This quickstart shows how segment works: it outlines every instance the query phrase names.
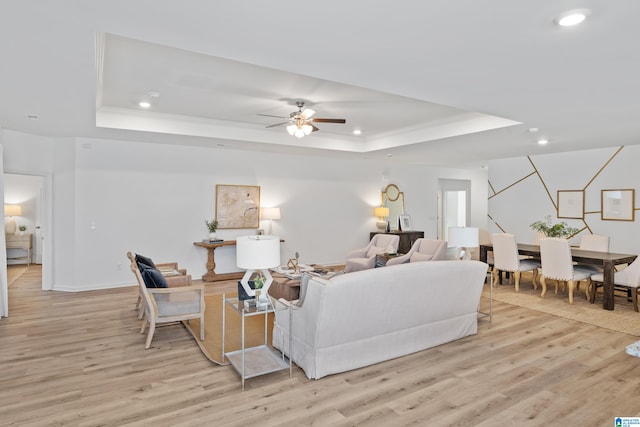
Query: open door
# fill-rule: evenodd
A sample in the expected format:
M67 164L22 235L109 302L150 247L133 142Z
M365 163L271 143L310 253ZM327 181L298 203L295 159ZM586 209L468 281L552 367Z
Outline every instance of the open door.
M4 232L0 232L0 247L2 248L0 251L0 317L8 317L8 284L7 273L6 244L5 236ZM4 177L3 154L3 146L0 144L0 188L4 189ZM3 208L4 206L4 196L3 191L0 191L0 200L2 203ZM4 216L3 214L2 228L4 231Z

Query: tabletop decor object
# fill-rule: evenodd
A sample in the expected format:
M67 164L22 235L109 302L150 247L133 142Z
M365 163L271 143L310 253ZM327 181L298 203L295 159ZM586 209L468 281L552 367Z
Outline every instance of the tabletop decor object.
M543 234L547 237L556 237L567 238L571 237L579 232L579 228L569 227L567 223L563 221L555 224L552 221L551 215L546 215L544 221L537 221L529 225L535 231Z

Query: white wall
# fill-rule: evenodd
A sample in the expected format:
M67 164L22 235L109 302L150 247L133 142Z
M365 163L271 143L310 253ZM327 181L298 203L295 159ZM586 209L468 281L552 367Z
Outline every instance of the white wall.
M273 222L273 232L285 240L280 254L283 261L299 251L303 263L341 263L348 251L366 245L370 232L376 229L373 207L379 204L383 170L389 171L388 182L396 183L405 194L405 211L411 215L414 227L430 237L436 237L436 198L439 178L472 179L472 225L486 226L487 175L485 170L465 170L382 164L366 160L349 160L312 156L280 155L216 148L191 147L123 141L76 138L50 140L42 158L31 167L47 168L53 175L54 290L83 290L132 284L133 280L125 255L128 250L144 254L160 262L176 260L197 279L205 272L206 251L192 244L208 234L203 220L215 217L215 184L260 185L262 206L280 206L282 218ZM4 137L7 169L15 165L9 160L21 157L20 146L30 136L6 131ZM236 271L234 247L216 249L216 272ZM218 236L228 239L256 232L252 230L218 230ZM32 145L41 143L40 137L33 137ZM32 151L29 156L39 156L40 152Z
M569 225L583 230L579 235L571 240L571 244L578 244L581 235L585 233L601 234L610 236L610 250L615 252L630 253L640 253L640 240L636 239L640 232L640 218L636 217L636 222L601 220L601 189L635 189L637 201L640 178L640 171L637 166L640 156L640 146L624 146L618 154L619 147L564 153L498 160L489 162L489 175L490 189L489 198L490 232L505 231L516 235L518 241L524 243L534 243L535 233L528 227L533 221L544 220L545 215L551 215L555 222L564 221ZM557 219L557 190L584 190L585 210L584 219Z

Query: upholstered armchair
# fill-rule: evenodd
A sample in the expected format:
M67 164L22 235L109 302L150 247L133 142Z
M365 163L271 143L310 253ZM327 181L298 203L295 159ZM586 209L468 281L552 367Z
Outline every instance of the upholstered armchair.
M366 247L352 251L347 254L345 273L363 270L373 268L375 267L375 259L377 254L388 253L396 253L400 239L398 235L388 234L375 234Z
M192 284L192 280L191 275L188 275L186 269L180 269L177 262L157 263L154 263L150 258L137 254L135 256L135 261L141 273L146 268L153 268L159 270L166 280L168 287L175 287L188 286ZM139 311L138 318L143 319L144 311L141 307L141 303L143 299L142 292L139 291L135 309Z
M144 311L144 316L140 334L144 333L148 323L149 328L145 343L145 349L149 348L155 331L156 325L166 323L195 319L200 319L200 339L204 340L204 315L205 311L204 294L204 284L175 287L173 288L168 287L167 280L157 268L146 268L141 272L135 257L130 251L127 255L131 262L130 268L136 277Z
M408 262L430 261L446 259L447 247L447 241L424 238L419 238L414 243L408 253L388 260L386 264L388 266L396 265Z

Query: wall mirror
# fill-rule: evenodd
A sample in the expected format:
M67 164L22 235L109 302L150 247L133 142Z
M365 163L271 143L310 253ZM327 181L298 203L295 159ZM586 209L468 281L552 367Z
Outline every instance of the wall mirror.
M397 230L398 228L399 215L404 214L404 193L400 191L397 185L393 184L388 184L381 194L382 206L389 208L389 215L387 219L391 230Z

